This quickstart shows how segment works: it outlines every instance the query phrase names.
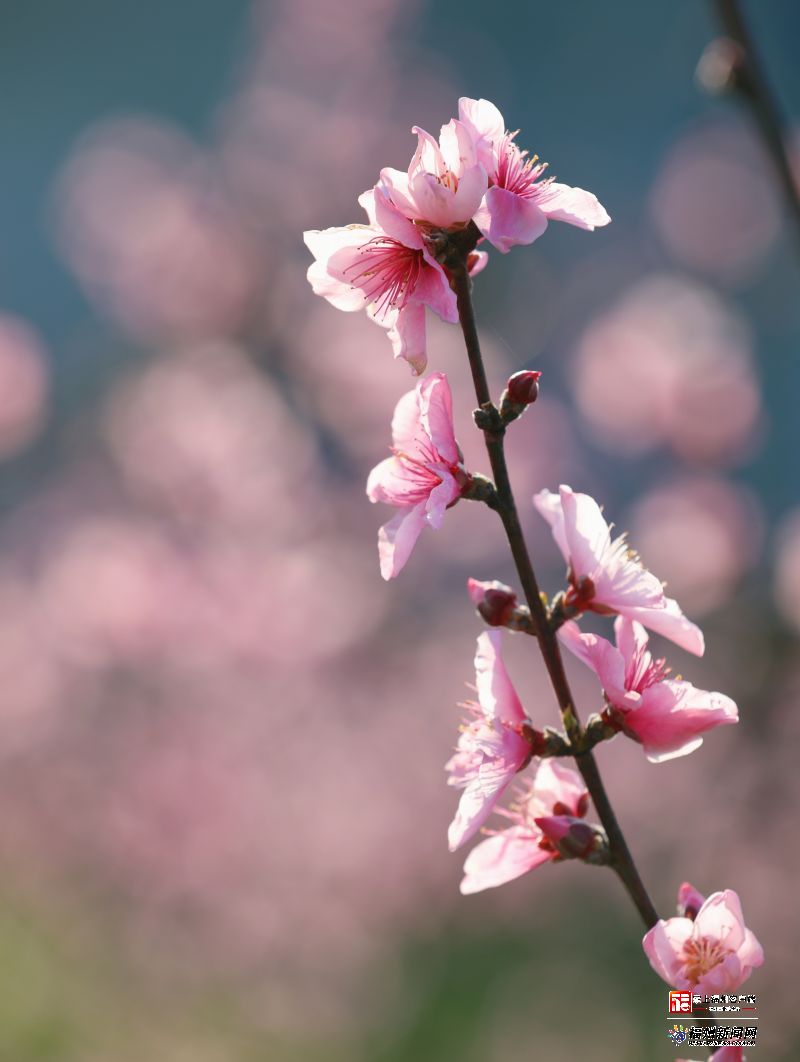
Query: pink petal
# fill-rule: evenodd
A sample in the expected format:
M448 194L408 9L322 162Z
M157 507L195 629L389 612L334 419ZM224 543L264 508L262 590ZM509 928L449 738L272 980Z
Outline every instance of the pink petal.
M576 576L593 575L603 559L610 545L610 530L596 501L588 495L575 492L568 486L560 485L559 492L564 520L564 532L569 551L569 556Z
M387 189L379 184L359 197L359 202L366 211L373 225L386 234L409 248L420 249L425 246L420 231L390 199Z
M495 186L488 189L479 208L474 212L474 221L481 233L502 253L507 253L513 246L530 244L543 234L547 227L548 220L535 201L518 195L505 189Z
M387 331L393 348L395 358L403 358L409 363L415 375L423 373L427 365L425 308L421 303L411 302L395 312Z
M307 270L307 277L315 294L321 295L337 308L347 311L359 310L364 306L366 299L364 293L347 279L347 269L356 262L361 247L375 236L375 231L367 226L354 226L342 228L332 228L324 230L309 230L304 233L304 241L316 260Z
M415 217L416 209L408 173L389 167L385 167L380 172L380 183L385 189L393 203L401 213L410 219Z
M452 396L447 376L442 373L432 373L419 384L419 414L422 427L431 440L438 455L450 464L457 464L459 460L458 448L454 434Z
M764 953L760 944L751 930L745 928L744 941L740 946L737 953L743 968L749 971L762 965L764 961Z
M485 822L519 769L519 763L514 761L495 760L482 763L476 777L472 779L462 793L455 816L448 829L448 844L450 852L454 851L474 836Z
M566 222L586 230L607 225L612 219L593 194L585 190L554 182L538 184L536 200L539 207L550 219Z
M496 106L489 101L482 99L477 100L462 96L459 100L459 119L472 134L476 141L484 141L489 145L495 145L501 141L505 134L505 123L502 115Z
M702 734L719 725L738 722L738 713L735 703L724 695L700 690L685 682L666 679L644 690L642 694L640 706L625 716L625 728L637 736L651 762L661 762L691 752L702 743Z
M446 511L450 504L460 496L461 490L453 476L446 470L441 468L438 473L441 477L441 482L430 491L426 505L426 521L433 529L439 529L442 525Z
M405 565L425 524L425 501L413 507L399 510L392 519L379 530L379 554L381 575L386 580L396 577Z
M425 265L418 278L414 290L409 296L410 302L424 304L434 311L441 319L449 323L458 323L458 312L456 296L442 267L424 250Z
M590 633L582 633L574 621L568 621L558 630L558 637L562 644L596 673L603 689L614 704L621 708L629 707L625 685L625 663L622 653L604 638Z
M416 455L421 451L426 453L429 449L429 437L422 423L417 384L417 387L403 395L396 404L392 420L391 428L393 447L397 450L412 456Z
M682 987L685 980L682 973L683 965L682 953L684 944L691 938L694 923L687 918L673 918L665 921L661 920L644 935L643 948L654 971L667 983L675 987Z
M706 937L719 941L735 952L745 941L745 926L740 901L737 894L732 890L724 890L710 895L700 909L694 921L694 939Z
M702 656L705 648L704 637L700 628L685 617L674 599L664 598L664 608L627 606L624 613L630 618L637 620L651 630L662 635L692 654Z
M478 163L474 139L466 126L455 118L441 128L439 142L441 152L447 169L460 177L466 171Z
M477 649L474 662L479 703L486 716L511 724L524 722L527 718L505 667L501 653L502 636L500 630L484 631L477 639Z
M528 811L531 816L551 816L557 805L562 805L572 814L577 817L582 817L588 797L585 784L576 770L557 760L548 758L539 761L533 781L531 798L528 803Z
M540 834L521 826L515 826L499 834L488 838L476 846L469 854L464 866L464 876L460 888L461 894L468 895L509 882L553 858L553 853L539 847Z
M534 506L551 527L554 539L566 562L570 563L570 554L564 526L564 516L560 496L555 494L545 488L533 497Z

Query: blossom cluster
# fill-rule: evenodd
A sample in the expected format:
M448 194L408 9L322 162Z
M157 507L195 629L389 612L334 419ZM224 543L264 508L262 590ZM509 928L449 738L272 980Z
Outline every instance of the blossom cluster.
M625 535L614 536L596 500L563 484L556 493L542 489L533 499L566 563L566 586L533 618L511 588L495 581L470 580L468 590L480 616L494 629L479 635L475 660L477 701L463 705L469 713L447 766L449 784L462 791L447 837L452 852L483 831L486 835L467 856L461 888L464 895L505 884L542 865L574 858L595 865L612 862L611 842L602 826L586 821L592 794L580 758L597 743L621 733L640 745L648 759L656 764L697 750L709 730L739 721L736 703L722 693L699 689L673 672L650 651L648 629L699 657L705 650L703 634L628 545ZM419 143L407 171L384 168L376 185L359 198L369 223L305 233L306 243L316 258L307 275L314 291L342 310L366 309L369 316L388 331L395 350L419 375L426 367L425 306L450 323L460 320L459 285L486 266L485 241L502 253L541 237L551 217L590 230L611 220L594 195L544 177L545 165L519 148L496 107L485 100L460 99L459 116L443 126L438 140L414 126ZM466 468L455 435L451 389L444 373L432 373L398 401L392 422L392 455L373 468L366 487L369 500L391 504L397 511L379 532L380 571L385 579L395 578L405 565L424 527L441 528L447 509L463 498L500 506L495 485ZM730 889L705 898L686 884L682 887L680 917L653 924L642 942L653 969L672 986L710 991L729 991L739 986L763 960L762 948L744 924L738 896ZM502 627L540 635L542 621L558 639L548 650L560 662L559 644L593 671L598 681L603 707L582 727L561 708L567 734L536 726L520 701L502 658ZM537 398L540 373L526 370L512 377L497 408L484 402L475 423L492 423L500 434ZM580 628L581 616L613 617L615 642ZM527 771L507 808L497 806L522 771ZM486 829L493 811L506 819L505 829ZM559 761L574 755L578 771ZM538 597L526 590L528 606Z
M375 186L358 197L368 223L305 232L304 238L315 259L307 274L314 291L339 309L353 311L365 308L370 318L387 331L396 356L406 359L418 375L427 365L425 306L449 323L458 322L458 310L446 268L437 261L431 243L436 232L460 230L474 224L478 241L484 239L503 254L515 245L529 244L542 235L552 218L589 230L609 223L610 217L594 195L545 176L546 165L520 148L497 108L487 100L460 99L458 116L442 127L438 140L415 125L418 144L407 171L384 167ZM473 276L484 267L488 258L483 250L470 254L469 269Z

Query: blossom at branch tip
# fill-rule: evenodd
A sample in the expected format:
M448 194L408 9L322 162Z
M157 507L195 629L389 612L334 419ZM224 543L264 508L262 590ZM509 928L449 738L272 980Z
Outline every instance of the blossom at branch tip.
M710 895L701 906L695 918L679 917L659 921L643 938L643 947L653 969L666 983L679 990L689 990L702 994L732 993L748 979L753 969L762 966L764 959L763 950L752 932L745 925L739 898L733 890L724 890Z
M472 136L477 156L487 172L489 186L473 220L482 233L500 252L506 253L514 245L531 243L544 233L549 220L560 220L587 230L606 225L612 220L593 194L543 177L546 165L519 148L515 142L516 133L508 133L500 111L487 100L463 97L459 101L459 120Z
M511 809L500 812L514 823L507 829L491 834L469 853L464 866L464 877L459 888L462 894L471 894L507 883L545 863L562 858L554 842L567 833L577 820L582 819L588 808L588 792L576 771L557 760L548 758L538 762L535 775L528 783L520 799Z
M381 575L387 580L396 576L405 565L423 527L427 525L436 529L441 527L446 509L456 501L469 480L454 434L451 391L445 373L434 373L419 382L416 388L402 397L395 408L392 424L393 455L373 468L368 478L366 492L372 502L385 502L398 508L397 514L379 531L379 552Z
M457 302L445 271L428 252L421 231L392 204L384 190L377 186L358 197L367 214L369 223L304 232L304 241L316 259L306 273L313 290L340 310L353 311L365 308L371 319L388 331L395 355L408 361L416 374L422 373L427 365L425 307L429 307L442 319L453 324L458 321ZM485 256L475 257L471 271L476 272L485 265Z
M454 851L474 836L486 820L514 777L531 760L534 731L524 711L505 667L501 653L501 636L499 631L483 632L478 638L475 659L476 684L478 703L465 705L472 713L473 719L463 725L455 752L444 768L449 772L448 784L463 789L456 813L448 831L449 851Z
M638 622L669 639L698 657L704 653L704 638L699 628L684 616L676 601L665 596L662 583L643 567L637 555L630 550L623 535L611 540L611 531L597 502L588 495L575 492L568 486L562 484L557 495L545 489L534 496L534 505L551 527L553 536L567 563L570 586L565 601L579 612L590 610L604 614L620 614Z
M488 187L486 170L478 159L472 136L462 123L454 119L441 128L439 143L429 134L415 125L411 131L418 136L418 145L407 172L388 167L381 170L380 181L394 204L407 218L430 228L443 229L459 228L468 224L478 209Z
M611 721L628 736L640 743L651 762L660 762L692 752L702 744L704 733L719 725L739 722L736 704L724 694L699 690L684 680L670 678L664 659L654 660L648 648L648 636L642 624L619 615L615 622L616 647L600 636L582 632L574 622L567 622L558 631L559 641L597 674L609 704L607 712Z

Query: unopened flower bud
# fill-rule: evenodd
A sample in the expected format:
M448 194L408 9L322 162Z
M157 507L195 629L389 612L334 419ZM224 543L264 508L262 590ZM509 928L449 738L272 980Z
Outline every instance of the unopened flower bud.
M720 37L710 42L700 58L696 71L696 78L699 85L711 95L719 95L729 92L736 87L742 72L745 58L742 49L738 43L730 38Z
M470 578L467 583L469 595L479 614L489 626L505 626L509 621L517 605L517 597L514 591L506 585L498 581L480 581Z
M509 379L507 385L508 400L516 405L524 406L532 403L537 399L539 392L539 380L541 371L525 370L513 374Z
M548 840L564 859L580 859L595 862L604 862L607 850L607 842L604 832L599 828L572 816L558 816L536 817L535 822Z

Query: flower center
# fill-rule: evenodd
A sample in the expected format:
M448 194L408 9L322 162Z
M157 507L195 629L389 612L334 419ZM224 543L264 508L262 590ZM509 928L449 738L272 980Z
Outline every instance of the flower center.
M360 269L349 278L352 282L362 289L369 300L375 302L376 312L383 312L390 307L403 308L416 287L424 265L423 251L408 247L388 236L376 236L360 248L360 259L346 269L345 274Z
M684 974L693 986L697 984L703 976L723 962L727 955L731 954L730 949L725 948L719 940L704 937L699 939L690 939L683 944Z
M514 142L515 133L506 133L498 148L498 162L496 178L496 184L502 188L526 198L533 198L539 189L534 187L547 167L547 163L540 163L537 155L528 158L528 152L520 150Z

